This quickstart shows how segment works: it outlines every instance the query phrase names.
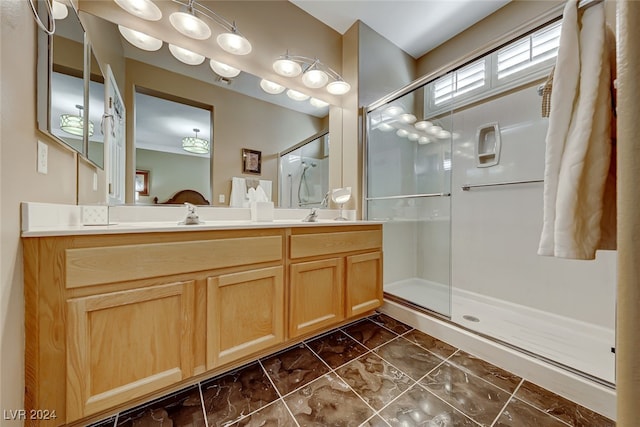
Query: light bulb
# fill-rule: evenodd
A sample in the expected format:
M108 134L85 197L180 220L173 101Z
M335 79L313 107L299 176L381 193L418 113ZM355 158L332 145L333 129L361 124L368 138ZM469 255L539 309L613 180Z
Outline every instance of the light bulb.
M266 92L270 94L279 94L283 92L286 88L283 86L268 80L264 79L262 79L260 83L261 88Z
M407 136L410 141L415 141L419 140L419 136L420 137L417 133L409 133L409 135Z
M303 75L302 78L304 85L310 88L320 88L324 86L328 81L328 75L324 71L316 69L306 71Z
M400 115L404 111L402 107L398 106L390 106L384 110L385 114L391 117L394 117Z
M252 51L252 46L248 40L242 36L234 32L232 33L228 32L226 33L222 33L217 36L216 40L219 46L224 50L230 53L237 55L246 55Z
M395 128L387 123L382 123L378 125L377 129L382 130L380 131L386 132L390 131L394 129Z
M242 70L235 68L223 63L210 59L210 66L213 71L219 75L223 77L232 78L238 76Z
M328 106L329 105L328 103L323 101L316 98L311 98L310 100L310 104L317 108L323 108Z
M159 21L162 17L162 12L152 1L148 0L114 0L116 4L129 13L140 18L151 21Z
M295 77L299 75L302 71L300 64L292 60L288 59L277 59L273 64L273 69L279 74L286 77Z
M303 101L309 99L309 95L290 89L287 92L287 96L292 99L298 101Z
M169 49L173 56L180 61L188 65L198 65L204 62L205 57L204 56L183 48L170 44L169 45Z
M450 138L451 134L449 131L445 130L440 130L436 135L437 138L442 139Z
M157 39L146 34L123 26L118 24L118 28L122 36L130 43L136 47L143 50L148 51L155 51L159 50L162 46L163 43L161 39Z
M335 95L341 95L345 94L349 91L351 87L348 83L341 80L340 80L329 83L327 86L327 91L332 94Z
M184 12L174 12L169 17L170 22L173 27L182 34L188 37L198 40L207 40L211 35L211 30L207 24L199 18L194 15L195 14Z
M410 124L414 123L416 120L416 116L412 114L408 113L404 113L399 116L399 118L402 122Z
M426 136L421 136L420 138L419 136L418 143L421 145L427 144L431 142L431 140Z
M68 15L68 10L66 5L58 1L54 0L52 3L52 10L53 16L55 20L61 20L65 19Z
M410 134L409 133L407 130L403 129L398 129L396 133L397 136L402 137L406 137Z
M419 130L425 130L431 127L432 125L432 123L428 121L426 121L422 120L424 121L419 121L414 124L415 128Z

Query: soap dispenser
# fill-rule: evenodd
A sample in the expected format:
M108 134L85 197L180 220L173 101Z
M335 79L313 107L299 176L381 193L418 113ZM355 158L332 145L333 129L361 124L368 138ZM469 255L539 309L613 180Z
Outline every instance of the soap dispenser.
M184 220L178 224L191 225L195 225L203 223L199 220L199 216L196 212L196 206L190 203L186 202L184 204L187 208L187 214Z

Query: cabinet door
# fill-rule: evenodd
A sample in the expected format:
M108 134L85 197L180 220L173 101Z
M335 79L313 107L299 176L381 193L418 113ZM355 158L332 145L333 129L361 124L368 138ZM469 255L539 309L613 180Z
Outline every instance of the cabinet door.
M68 300L67 347L67 422L107 409L176 383L192 375L193 367L193 335L194 281L187 281Z
M344 308L343 257L330 259L291 264L290 291L290 312L289 327L290 337L295 337L336 323L344 319Z
M382 305L383 301L382 274L382 252L374 252L365 254L348 256L346 263L346 297L347 317L354 316L374 309Z
M284 341L284 287L282 266L266 268L224 275L208 279L207 300L207 345L206 349L207 369L216 367L280 343Z

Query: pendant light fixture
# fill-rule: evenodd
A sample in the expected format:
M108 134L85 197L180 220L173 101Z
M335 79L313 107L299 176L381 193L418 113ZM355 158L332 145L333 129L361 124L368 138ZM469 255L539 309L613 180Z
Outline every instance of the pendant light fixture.
M60 129L65 132L75 136L82 136L84 132L84 119L82 115L83 107L82 105L74 105L78 110L78 115L70 114L62 114L60 117ZM90 120L88 123L88 135L92 136L94 132L94 125Z
M114 0L116 4L129 13L140 18L151 21L159 21L162 17L162 12L152 1L148 0Z
M209 141L198 137L198 133L200 130L196 128L192 129L195 133L195 137L186 137L182 138L182 148L186 151L191 153L200 154L205 154L209 153Z
M317 59L296 55L292 55L287 52L276 59L273 64L273 69L279 74L285 77L294 78L302 74L302 81L305 86L315 89L325 87L328 92L335 95L343 95L350 91L351 86L343 80L341 75ZM330 79L334 80L329 83Z
M218 44L223 50L236 55L245 55L251 52L252 48L251 44L238 30L235 22L231 23L205 6L193 0L173 0L183 6L183 10L171 14L169 18L170 22L175 29L185 36L198 40L205 40L211 37L212 32L209 26L199 16L205 17L221 26L225 31L217 36L216 40Z

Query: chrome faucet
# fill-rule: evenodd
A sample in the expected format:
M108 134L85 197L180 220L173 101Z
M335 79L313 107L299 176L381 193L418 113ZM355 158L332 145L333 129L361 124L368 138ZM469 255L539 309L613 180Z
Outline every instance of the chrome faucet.
M186 202L184 204L187 208L187 214L184 220L178 224L190 225L194 225L202 223L201 222L197 213L196 212L196 206L190 203Z
M301 221L306 222L317 222L318 218L317 208L312 208L310 213Z

